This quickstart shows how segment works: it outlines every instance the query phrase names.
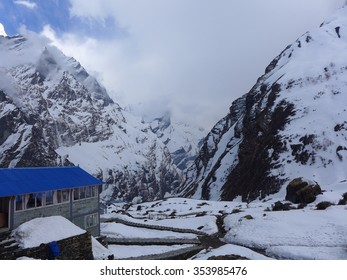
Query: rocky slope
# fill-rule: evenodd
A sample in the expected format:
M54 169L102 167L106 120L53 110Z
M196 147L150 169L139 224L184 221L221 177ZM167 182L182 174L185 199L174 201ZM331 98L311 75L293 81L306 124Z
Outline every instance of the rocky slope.
M289 46L269 64L264 73L249 92L233 102L226 117L219 121L205 139L199 155L187 173L187 181L181 186L181 194L194 198L231 200L239 196L246 201L281 191L289 180L302 176L317 181L322 185L335 183L347 179L347 114L346 110L347 106L347 7L340 10L317 29L306 33Z
M167 192L172 192L179 183L182 175L173 163L169 151L151 130L148 124L144 124L138 119L125 111L109 97L105 89L74 59L66 56L37 35L28 33L26 37L20 36L11 37L0 36L0 123L0 167L46 166L63 165L78 165L107 182L106 189L104 193L105 199L113 198L121 200L130 200L136 197L143 200L150 200L161 197Z

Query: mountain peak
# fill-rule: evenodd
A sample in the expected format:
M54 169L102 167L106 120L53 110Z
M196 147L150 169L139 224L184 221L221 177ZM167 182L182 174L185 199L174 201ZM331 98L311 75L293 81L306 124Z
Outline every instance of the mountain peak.
M2 23L0 23L0 36L8 37L7 36L7 35L5 31L5 29Z
M306 177L323 185L334 184L346 180L347 148L345 144L347 137L347 107L346 75L347 71L345 50L347 41L347 7L336 12L318 28L304 34L273 60L249 92L233 102L227 115L217 123L205 139L198 156L187 172L187 181L182 188L184 195L188 197L218 200L232 200L239 196L244 201L249 201L272 194L278 193L278 197L284 198L285 187L292 179Z
M146 201L162 198L166 193L173 193L181 180L182 174L173 163L168 149L156 135L148 129L148 124L144 124L136 117L126 112L110 98L105 88L74 58L65 56L59 49L48 44L45 38L29 33L26 37L18 36L0 37L0 119L0 167L51 166L79 165L90 173L106 182L101 197L106 200L130 201L134 198Z

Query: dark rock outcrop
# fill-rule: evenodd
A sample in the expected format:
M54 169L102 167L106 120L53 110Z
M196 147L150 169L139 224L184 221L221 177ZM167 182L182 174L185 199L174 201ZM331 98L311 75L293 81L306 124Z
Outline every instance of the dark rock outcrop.
M275 202L272 206L272 211L288 211L294 209L296 209L290 205L292 204L290 203L283 203L280 201Z
M288 120L288 117L292 115L294 111L294 107L291 103L283 101L274 106L274 102L277 95L281 89L279 84L274 84L268 89L266 89L260 84L249 93L246 100L246 110L242 128L243 139L238 150L238 162L232 170L225 183L222 188L223 191L221 196L223 200L230 200L241 194L243 201L251 201L258 197L262 198L266 195L279 191L283 181L277 177L270 174L270 170L274 167L273 161L278 160L278 155L286 149L286 147L278 132L283 129ZM264 109L260 108L260 100L265 99L267 94L267 104ZM272 150L271 154L267 151Z
M294 203L305 203L305 204L314 202L316 198L316 196L322 193L321 187L318 184L318 183L303 179L304 178L296 178L289 183L286 189L286 195L285 199Z
M323 201L319 202L316 206L316 210L324 210L333 205L334 205L334 204L328 201Z

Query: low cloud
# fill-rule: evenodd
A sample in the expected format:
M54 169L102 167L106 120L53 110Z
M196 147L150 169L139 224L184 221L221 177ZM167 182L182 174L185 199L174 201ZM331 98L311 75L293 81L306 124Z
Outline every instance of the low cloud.
M218 1L184 0L135 0L131 1L115 0L111 1L105 0L93 1L71 0L70 16L88 20L92 19L103 23L111 17L121 31L122 36L104 36L102 40L97 40L87 36L82 37L77 33L66 33L58 37L52 28L46 27L42 32L67 54L76 58L90 71L96 73L98 78L108 89L112 97L123 106L130 106L150 116L155 112L170 110L175 118L197 124L209 129L228 112L228 108L233 100L250 90L269 62L287 46L307 30L317 27L326 17L343 4L343 0L292 0L236 1L222 0Z

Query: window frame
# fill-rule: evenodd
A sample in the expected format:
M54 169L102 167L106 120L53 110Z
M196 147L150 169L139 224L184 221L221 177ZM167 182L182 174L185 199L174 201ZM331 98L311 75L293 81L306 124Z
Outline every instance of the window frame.
M84 216L84 220L85 228L86 229L98 226L99 222L99 216L97 212L93 213L92 213ZM92 220L89 220L90 219Z
M62 189L58 190L51 190L47 191L30 193L26 194L16 195L14 200L15 204L14 208L15 212L28 211L35 209L47 207L54 206L61 204L70 203L70 193L73 189ZM34 199L34 203L32 207L28 207L29 197L33 197L31 198ZM20 205L17 201L18 201L18 197L22 198L21 202L21 207L17 207L17 205ZM47 204L47 200L48 196L50 198L49 200L49 204Z
M85 186L73 189L73 201L77 201L82 200L94 198L98 197L98 186L94 185L92 186Z

